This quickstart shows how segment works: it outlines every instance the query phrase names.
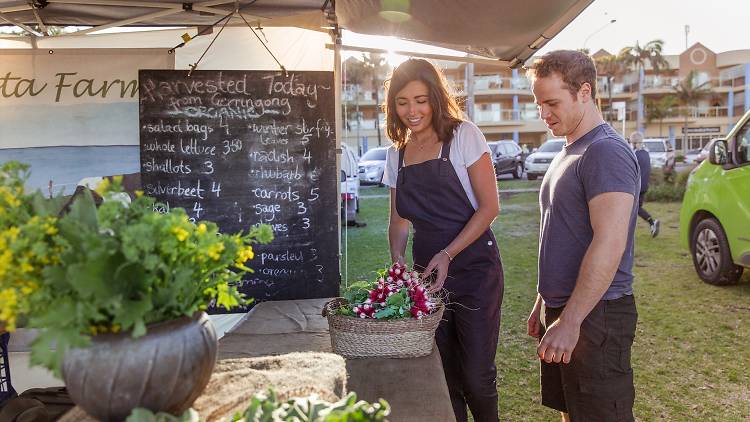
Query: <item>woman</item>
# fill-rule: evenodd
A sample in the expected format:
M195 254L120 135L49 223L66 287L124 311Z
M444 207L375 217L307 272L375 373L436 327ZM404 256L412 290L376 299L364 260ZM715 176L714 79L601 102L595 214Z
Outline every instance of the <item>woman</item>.
M394 143L388 152L383 182L390 187L391 207L388 233L392 261L403 262L411 222L414 229L412 253L415 267L424 269L425 274L436 273L430 288L431 292L443 288L448 292L446 312L436 334L456 421L467 421L467 403L476 421L498 421L495 358L499 329L503 284L503 275L499 252L490 225L500 210L494 171L489 148L483 135L473 123L460 120L460 108L449 94L444 77L435 67L425 60L411 59L397 67L387 85L386 119L388 135Z

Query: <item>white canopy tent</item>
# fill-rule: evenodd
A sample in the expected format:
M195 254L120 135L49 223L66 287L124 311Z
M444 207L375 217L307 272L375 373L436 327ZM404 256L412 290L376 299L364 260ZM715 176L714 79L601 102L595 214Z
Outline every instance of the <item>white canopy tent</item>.
M284 0L212 0L193 2L183 2L176 0L152 1L93 0L0 0L0 20L9 25L18 25L40 37L49 25L93 26L75 33L79 35L119 26L190 26L201 27L215 24L221 18L238 11L229 20L229 25L244 26L246 21L255 26L292 26L320 31L341 28L364 34L387 35L453 49L493 59L513 67L521 65L549 40L557 34L594 0L461 0Z
M586 8L594 0L336 0L214 0L187 2L173 0L151 1L97 0L0 0L0 26L20 26L33 36L0 39L0 48L42 50L100 48L162 49L178 46L183 29L80 37L86 34L114 27L186 26L192 37L226 17L230 28L222 36L224 41L213 46L201 61L200 69L270 69L277 65L268 54L260 51L258 42L250 37L246 27L248 23L255 27L294 27L317 31L321 36L311 37L309 31L266 31L269 46L282 64L289 69L308 70L334 69L340 90L341 43L340 30L345 29L364 34L387 35L465 52L480 61L515 67L520 66ZM175 52L174 69L188 69L206 48L213 37L198 37ZM13 368L19 368L31 384L16 386L22 388L55 383L42 372L24 373L29 354L17 353ZM47 36L48 26L92 26L70 34ZM326 51L324 43L329 33L334 42L334 52ZM10 144L10 135L0 137L0 152ZM337 124L341 128L341 108L336 106ZM319 47L309 49L310 42ZM235 319L224 324L231 327ZM342 97L337 90L337 102ZM129 172L118 168L114 172Z

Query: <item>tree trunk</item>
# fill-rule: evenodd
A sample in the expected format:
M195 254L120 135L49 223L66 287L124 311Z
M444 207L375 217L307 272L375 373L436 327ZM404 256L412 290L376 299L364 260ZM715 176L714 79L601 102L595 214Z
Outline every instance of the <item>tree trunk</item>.
M358 148L361 147L360 140L360 128L361 122L359 110L359 86L357 83L355 93L355 112L357 124L356 134L357 144Z
M614 120L613 118L613 114L614 108L613 110L612 95L612 82L613 78L609 76L608 77L608 87L609 109L609 118L608 120L611 126Z
M376 127L378 143L378 147L382 146L381 135L380 120L380 116L379 93L379 84L376 78L375 81L375 95L376 117Z
M685 118L683 130L683 142L682 149L683 151L687 151L688 135L688 110L686 110L685 113Z

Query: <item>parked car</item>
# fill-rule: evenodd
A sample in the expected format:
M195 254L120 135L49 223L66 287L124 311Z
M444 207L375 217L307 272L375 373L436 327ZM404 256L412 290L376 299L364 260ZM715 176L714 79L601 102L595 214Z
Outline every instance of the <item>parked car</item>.
M680 235L683 246L689 248L697 274L704 281L711 284L720 285L736 283L741 276L744 268L750 268L750 173L750 110L748 110L726 137L714 140L708 145L709 157L694 169L689 176L680 215Z
M385 166L387 151L388 147L379 147L368 150L359 160L359 179L362 184L382 184L382 180Z
M524 155L520 146L515 142L511 140L500 140L502 141L487 142L492 152L496 176L498 177L503 174L511 173L514 179L519 179L523 175L524 169Z
M674 149L667 139L655 138L648 138L643 140L643 146L649 153L652 168L674 168L675 164L675 156Z
M540 177L544 176L552 160L562 149L566 139L560 138L553 138L546 141L534 152L529 155L525 161L525 168L528 180L534 180Z
M341 169L341 185L340 189L341 193L341 217L348 223L354 223L359 209L359 190L360 184L358 168L357 164L358 162L356 155L347 145L342 144Z

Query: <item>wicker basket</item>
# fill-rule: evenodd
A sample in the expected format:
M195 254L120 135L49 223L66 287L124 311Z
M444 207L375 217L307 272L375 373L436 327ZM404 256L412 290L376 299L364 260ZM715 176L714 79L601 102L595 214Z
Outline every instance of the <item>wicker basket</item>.
M410 318L399 320L387 320L365 319L355 317L339 315L335 312L338 308L347 304L343 298L336 298L325 304L323 315L327 317L332 347L334 352L346 358L367 358L376 357L399 358L410 358L428 355L432 352L435 331L442 317L444 306L441 302L435 312L420 319Z

